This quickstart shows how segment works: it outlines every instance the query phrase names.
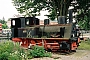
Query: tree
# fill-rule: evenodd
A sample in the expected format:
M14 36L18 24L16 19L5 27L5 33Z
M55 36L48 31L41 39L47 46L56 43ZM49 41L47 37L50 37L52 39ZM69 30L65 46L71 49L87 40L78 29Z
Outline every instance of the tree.
M76 18L79 24L80 20L82 22L83 20L83 22L87 20L88 20L88 25L90 21L89 22L90 17L89 13L90 15L90 0L12 0L14 5L19 12L22 13L27 13L24 15L33 16L40 15L39 11L40 12L42 10L48 10L50 13L50 15L45 15L48 16L51 20L55 20L54 19L59 17L57 16L66 16L66 18L68 13L68 9L71 5L72 6L74 7L73 12L75 13L79 13L73 18ZM87 26L88 26L86 23L84 24ZM85 28L84 26L83 28Z
M5 24L7 23L4 18L3 16L3 19L0 19L0 23Z
M0 19L0 23L2 23L2 29L7 29L8 27L6 23L7 23L5 20L4 16L3 19Z
M2 29L7 29L8 28L7 24L2 24Z
M52 15L54 20L55 17L62 16L67 16L67 12L69 11L67 11L70 5L70 3L74 0L12 0L14 5L19 12L22 13L27 13L24 15L33 16L40 15L40 11L43 10L48 10L50 12L50 16L49 14L48 17L52 17Z
M90 27L90 0L77 0L76 3L73 4L74 8L74 12L77 12L78 13L76 17L77 20L79 25L80 25L80 27L84 29L89 30L90 29L89 25Z

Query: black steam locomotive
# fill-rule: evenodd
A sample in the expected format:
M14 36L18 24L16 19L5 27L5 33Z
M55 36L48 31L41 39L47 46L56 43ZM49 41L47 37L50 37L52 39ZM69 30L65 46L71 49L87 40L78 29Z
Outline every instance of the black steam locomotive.
M52 51L56 50L54 51L59 50L67 50L71 51L72 50L76 50L76 49L79 45L80 40L79 39L78 34L77 36L77 31L75 23L72 23L72 13L69 18L69 22L68 24L66 19L65 16L59 16L58 20L58 24L50 25L50 23L49 25L50 21L49 19L45 19L44 21L44 25L40 25L40 20L38 18L32 17L23 17L15 18L11 18L11 26L12 36L12 40L16 42L22 42L21 46L27 47L30 46L38 45L39 46L45 46L43 47L47 50L52 50Z

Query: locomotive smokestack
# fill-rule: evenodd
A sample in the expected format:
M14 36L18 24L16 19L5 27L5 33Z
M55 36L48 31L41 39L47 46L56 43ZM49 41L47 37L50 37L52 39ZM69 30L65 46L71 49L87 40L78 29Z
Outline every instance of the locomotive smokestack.
M70 10L69 11L69 23L72 23L72 17L73 19L72 12L74 11Z

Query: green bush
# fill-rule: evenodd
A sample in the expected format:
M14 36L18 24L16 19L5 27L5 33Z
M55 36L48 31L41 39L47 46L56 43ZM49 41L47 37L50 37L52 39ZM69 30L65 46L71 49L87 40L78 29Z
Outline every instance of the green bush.
M0 60L27 60L27 58L41 57L50 57L51 55L52 54L47 52L43 49L45 48L41 46L35 46L31 49L30 50L26 50L20 47L21 46L17 43L14 44L14 43L10 41L8 42L1 42L0 45Z
M0 60L8 60L9 54L8 52L3 52L5 53L0 54Z
M50 57L51 55L51 54L45 51L44 47L40 46L34 46L31 51L30 49L29 52L28 56L37 58L38 57Z
M23 59L25 54L24 49L20 48L19 44L14 44L13 42L9 41L7 42L1 42L0 45L0 60L22 60L22 57Z
M14 44L11 42L3 42L1 43L0 44L0 53L6 52L10 52L9 53L13 51Z

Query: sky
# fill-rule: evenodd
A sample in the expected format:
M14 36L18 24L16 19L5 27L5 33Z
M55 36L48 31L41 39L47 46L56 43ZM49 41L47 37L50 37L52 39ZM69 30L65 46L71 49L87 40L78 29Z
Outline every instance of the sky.
M4 16L5 20L9 20L7 19L14 17L14 15L18 15L19 14L14 6L13 7L12 0L0 0L0 18L1 20ZM41 11L42 14L40 15L42 16L36 17L42 20L46 18L48 18L43 15L48 13L46 10L45 12Z
M0 19L2 19L4 17L6 21L8 18L12 18L14 14L18 14L17 10L15 8L11 2L13 1L11 0L0 0Z

